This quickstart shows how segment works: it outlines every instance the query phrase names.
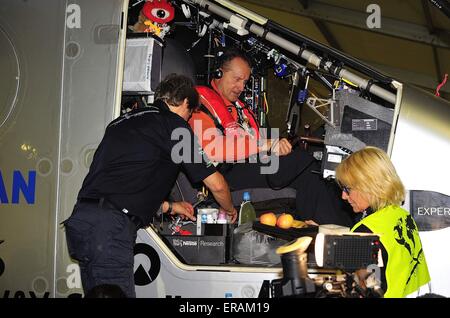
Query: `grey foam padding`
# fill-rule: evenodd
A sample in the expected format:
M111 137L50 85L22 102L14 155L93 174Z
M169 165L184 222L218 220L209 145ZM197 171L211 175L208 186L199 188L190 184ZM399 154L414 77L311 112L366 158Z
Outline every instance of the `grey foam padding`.
M358 96L358 94L350 92L343 90L336 92L336 99L341 106L343 106L347 105L352 108L356 109L368 115L381 120L390 124L392 124L394 110L377 104ZM342 107L341 108L341 116L343 111Z
M349 134L353 136L353 137L367 145L375 146L387 151L391 128L391 124L372 116L351 107L345 106L344 109L343 116L341 124L341 132L345 134ZM352 130L353 120L357 120L360 119L373 119L377 120L377 130L368 130L354 131Z
M358 94L347 90L336 91L336 98L339 108L340 125L338 125L334 128L326 124L325 144L344 147L352 151L356 151L363 148L368 145L374 145L386 150L389 141L393 118L394 110L374 103L358 96ZM352 131L351 128L352 119L372 119L374 118L378 120L378 131Z

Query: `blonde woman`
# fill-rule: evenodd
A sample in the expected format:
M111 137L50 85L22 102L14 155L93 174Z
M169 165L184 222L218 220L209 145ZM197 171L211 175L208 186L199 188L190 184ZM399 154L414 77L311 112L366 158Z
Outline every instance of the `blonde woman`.
M385 292L384 297L404 297L416 291L423 285L429 282L430 278L416 223L408 212L400 207L405 197L404 187L391 161L384 151L375 147L367 147L354 153L339 164L336 170L336 179L342 190L342 198L351 205L355 213L363 213L360 221L354 225L350 231L376 233L380 236L383 264L385 265L381 269L381 278L382 288Z

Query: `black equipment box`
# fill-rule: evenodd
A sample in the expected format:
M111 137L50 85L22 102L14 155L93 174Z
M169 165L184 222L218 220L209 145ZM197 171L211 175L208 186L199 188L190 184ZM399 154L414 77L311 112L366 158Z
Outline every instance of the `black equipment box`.
M231 259L232 233L232 225L224 224L204 224L205 228L204 235L163 235L168 242L168 246L187 264L196 265L216 265L225 264Z
M376 235L366 235L362 236L352 235L326 235L324 244L323 263L323 268L337 268L349 271L353 271L362 268L366 268L369 264L378 264L378 254L380 247L379 237Z

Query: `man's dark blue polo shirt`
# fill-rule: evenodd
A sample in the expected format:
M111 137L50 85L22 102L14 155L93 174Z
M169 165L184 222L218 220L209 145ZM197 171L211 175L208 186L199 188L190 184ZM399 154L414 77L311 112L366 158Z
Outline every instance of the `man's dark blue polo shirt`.
M104 198L120 210L125 210L130 214L140 217L145 225L149 224L157 210L172 188L181 167L186 172L192 182L196 183L201 181L216 171L214 167L203 160L195 164L194 156L201 158L201 148L190 127L184 119L169 110L165 103L157 101L154 106L130 112L119 117L109 124L102 140L95 154L88 174L79 193L78 198ZM187 147L190 153L182 163L176 163L171 156L173 147L181 141L171 139L172 133L176 128L183 128L188 139ZM175 155L180 154L177 150ZM177 161L181 160L178 155Z

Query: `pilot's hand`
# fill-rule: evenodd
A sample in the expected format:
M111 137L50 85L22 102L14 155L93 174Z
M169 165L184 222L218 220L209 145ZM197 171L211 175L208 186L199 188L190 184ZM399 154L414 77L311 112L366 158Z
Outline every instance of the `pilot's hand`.
M181 215L185 218L187 218L193 221L196 221L196 217L194 215L194 209L191 203L183 201L179 201L181 202L173 202L172 205L172 210L171 214L176 214Z
M280 156L284 156L289 154L292 150L292 146L289 141L285 138L281 138L283 139L276 139L272 140L271 151L277 155Z

